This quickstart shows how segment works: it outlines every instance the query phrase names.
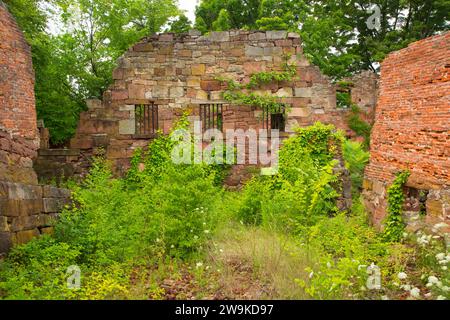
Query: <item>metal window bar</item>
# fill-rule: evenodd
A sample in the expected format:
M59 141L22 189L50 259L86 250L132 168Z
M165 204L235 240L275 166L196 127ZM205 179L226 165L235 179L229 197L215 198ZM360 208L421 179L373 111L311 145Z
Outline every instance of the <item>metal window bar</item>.
M281 107L275 112L270 112L267 110L263 109L262 116L263 125L263 129L271 130L272 129L277 129L281 131L284 131L285 127L285 109Z
M199 111L200 115L200 119L202 122L203 131L214 128L222 131L223 127L223 104L201 104Z
M153 135L157 133L158 129L158 106L154 104L143 104L135 106L135 131L137 135Z

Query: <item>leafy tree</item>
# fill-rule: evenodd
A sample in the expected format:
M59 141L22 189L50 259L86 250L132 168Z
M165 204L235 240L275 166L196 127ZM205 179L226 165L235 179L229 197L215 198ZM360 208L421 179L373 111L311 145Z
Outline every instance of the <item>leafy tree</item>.
M219 14L219 15L217 19L213 24L213 30L216 31L225 31L231 29L230 15L226 9L222 9Z
M133 44L146 35L160 31L170 18L180 15L175 0L58 0L6 0L10 10L17 20L32 48L36 80L35 90L38 117L43 119L50 131L52 144L62 144L74 134L80 113L85 107L85 98L101 97L102 93L111 81L112 70L118 57ZM50 20L54 29L58 29L57 33L50 33L46 28Z
M256 21L256 24L259 30L266 30L264 31L273 30L288 30L289 28L284 19L281 18L277 16L273 17L264 17Z
M192 24L188 17L186 15L182 14L175 20L170 23L170 25L169 32L178 33L185 33L192 29Z
M256 26L256 20L258 20L261 1L259 0L203 0L196 9L197 20L200 16L205 23L208 30L214 30L213 23L218 20L221 10L225 9L229 14L229 29L238 29L247 28L254 29Z
M305 53L312 62L317 65L327 74L335 78L340 78L361 70L369 69L377 71L377 62L381 62L388 53L405 47L410 43L427 37L450 28L450 0L428 0L424 1L410 0L290 0L270 0L256 1L234 0L202 0L196 12L197 18L202 18L209 30L214 30L213 23L217 20L221 10L226 9L230 16L231 28L242 28L266 30L272 29L276 30L283 29L299 32L303 40ZM372 9L375 4L379 7L379 28L369 28L367 22L374 13Z
M199 31L203 34L209 32L208 27L204 20L201 16L197 16L196 19L195 23L194 28Z

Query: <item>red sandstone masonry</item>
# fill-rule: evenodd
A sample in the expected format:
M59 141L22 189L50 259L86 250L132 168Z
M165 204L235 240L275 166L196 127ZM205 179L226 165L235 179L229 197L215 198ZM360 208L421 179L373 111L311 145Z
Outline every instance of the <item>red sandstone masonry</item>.
M215 78L220 77L229 78L246 84L253 73L264 71L280 71L284 62L284 56L288 54L291 63L297 65L297 77L294 81L271 84L260 88L257 92L285 97L283 101L292 105L292 110L288 115L286 126L287 133L293 133L294 127L311 125L316 121L335 124L338 128L348 131L345 119L348 111L336 109L336 89L329 79L321 73L318 67L311 65L303 53L300 37L296 34L283 31L254 32L242 31L214 32L207 36L202 36L194 31L184 35L164 34L148 37L132 47L119 61L119 65L113 74L114 82L104 94L103 101L89 102L89 111L82 114L76 136L71 143L71 147L88 154L95 152L95 139L100 135L106 135L106 156L113 161L119 174L127 169L131 157L135 148L146 146L149 141L133 138L134 114L134 104L153 102L159 106L159 128L167 134L176 120L187 110L191 111L190 120L198 120L198 104L224 102L223 129L262 129L261 111L247 106L233 106L223 101L221 94L226 88Z
M407 185L419 189L441 191L439 210L433 212L436 221L448 218L449 198L447 191L450 185L450 32L430 38L412 44L407 48L390 54L382 64L380 96L376 111L375 124L372 135L370 163L366 170L366 203L374 215L374 222L380 224L386 213L385 187L391 183L396 172L407 169L412 173Z

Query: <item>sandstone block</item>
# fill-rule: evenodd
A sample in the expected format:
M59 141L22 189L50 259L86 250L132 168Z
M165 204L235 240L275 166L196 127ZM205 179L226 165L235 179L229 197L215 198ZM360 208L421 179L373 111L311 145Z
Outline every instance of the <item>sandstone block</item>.
M211 32L209 36L209 40L215 42L221 42L230 41L230 35L228 31L223 31L225 32Z
M134 119L129 119L127 120L123 120L119 121L119 134L124 135L131 135L136 133L136 124Z
M59 188L52 186L47 185L43 187L43 197L46 198L70 198L71 196L71 190Z
M10 228L8 224L8 220L6 216L0 216L0 233L5 232L10 232Z
M260 56L264 55L264 49L263 47L259 47L247 45L245 47L245 55L248 56Z
M43 212L48 213L57 213L62 211L63 210L65 206L69 204L69 200L68 199L60 198L43 198Z
M0 253L5 253L9 251L13 244L12 242L11 233L7 232L1 232L0 230Z
M182 87L170 87L170 92L169 94L170 98L179 98L184 96L184 88Z
M308 87L306 88L295 88L295 95L296 97L311 98L312 96L312 88Z
M267 31L266 34L267 39L270 40L279 40L286 39L287 35L287 32L285 31Z
M13 243L17 245L20 244L24 244L30 241L34 238L39 236L40 234L37 228L32 230L19 231L13 235Z
M309 117L311 114L312 113L310 108L306 107L304 108L292 108L290 114L289 112L289 116L294 117Z
M191 66L191 71L192 75L196 76L200 76L205 74L206 68L204 64L195 64Z

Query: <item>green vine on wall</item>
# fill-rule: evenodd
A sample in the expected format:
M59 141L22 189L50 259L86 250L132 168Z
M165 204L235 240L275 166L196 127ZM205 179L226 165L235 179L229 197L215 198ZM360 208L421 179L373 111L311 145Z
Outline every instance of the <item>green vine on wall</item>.
M405 229L405 224L402 215L403 211L402 209L404 204L405 198L403 188L408 179L410 175L410 171L404 171L397 174L395 179L391 186L387 189L388 199L388 215L385 226L384 235L383 235L385 240L388 241L396 242L401 240L403 233Z
M289 111L290 105L281 101L282 97L273 96L268 94L262 95L250 91L261 86L276 82L288 82L292 81L296 75L297 71L296 65L290 64L288 62L289 57L285 56L285 61L283 64L283 71L259 72L251 75L249 83L245 84L242 84L227 78L218 77L215 79L227 85L227 89L223 94L223 98L231 103L253 106L257 107L269 113L278 113L282 110Z

